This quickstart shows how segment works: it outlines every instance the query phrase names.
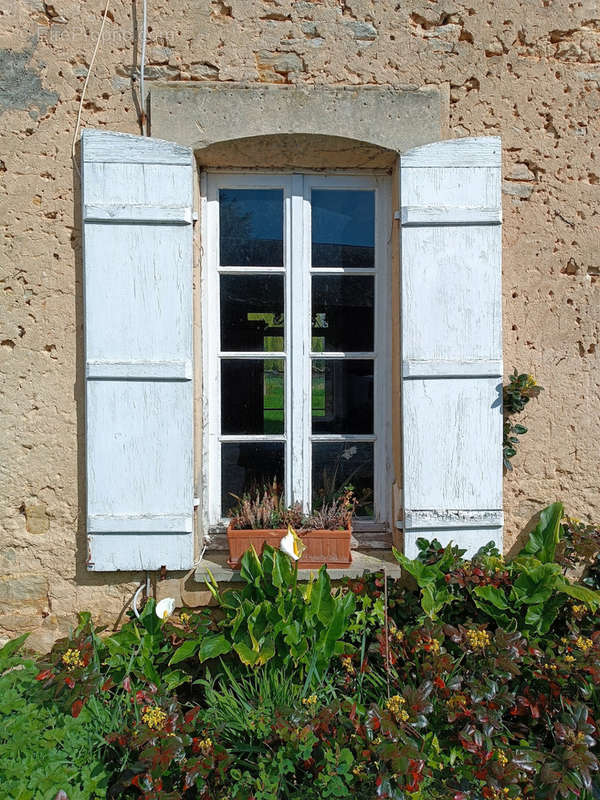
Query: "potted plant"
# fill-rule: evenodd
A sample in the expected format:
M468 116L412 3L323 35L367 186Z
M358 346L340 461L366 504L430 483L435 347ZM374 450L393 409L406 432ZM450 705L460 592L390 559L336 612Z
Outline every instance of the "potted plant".
M304 514L299 503L286 507L276 483L236 498L237 504L233 510L227 533L229 546L229 565L233 568L238 568L244 553L253 545L259 555L266 543L278 549L284 538L290 535L301 543L299 549L290 552L293 558L297 558L299 568L319 568L323 563L331 567L346 567L352 562L351 551L352 516L357 502L351 488L345 488L342 493L327 501L309 514Z

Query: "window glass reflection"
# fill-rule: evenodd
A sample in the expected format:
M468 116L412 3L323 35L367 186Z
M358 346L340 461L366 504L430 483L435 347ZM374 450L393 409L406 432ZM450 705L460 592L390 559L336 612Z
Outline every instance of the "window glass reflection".
M221 445L221 481L222 491L221 498L222 516L229 516L229 512L237 503L236 497L242 497L243 494L260 489L275 482L282 487L284 483L284 442L255 442L233 443L226 442Z
M220 262L221 266L283 266L283 189L219 189L219 222Z
M373 191L349 190L323 190L313 189L311 194L312 224L312 268L338 267L355 268L369 268L374 266L375 196Z
M284 433L284 363L282 359L223 359L221 363L221 432L225 435L280 434Z

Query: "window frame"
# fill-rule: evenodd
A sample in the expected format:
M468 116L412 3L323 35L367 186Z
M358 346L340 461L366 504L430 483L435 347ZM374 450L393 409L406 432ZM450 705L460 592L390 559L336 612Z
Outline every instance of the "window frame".
M205 531L220 532L228 525L228 518L221 516L221 468L220 445L222 441L282 441L286 444L284 461L286 502L303 495L305 508L310 502L312 441L374 441L374 494L376 519L356 519L355 530L378 532L391 529L393 473L392 442L392 337L391 302L392 178L385 170L360 171L345 170L319 171L206 169L200 175L201 256L200 273L202 400L200 418L202 429L202 451L200 484L202 488L202 521ZM284 396L285 400L284 431L282 435L220 435L221 397L220 362L223 357L246 358L266 356L246 350L225 355L220 349L220 311L219 278L221 274L279 274L284 276L284 313L287 324L284 353L269 353L269 358L283 358L285 362ZM350 353L352 358L369 357L374 361L374 435L311 434L311 365L314 358L341 358L342 352L306 354L311 342L311 293L312 275L373 275L375 283L374 350L370 354ZM311 264L311 189L362 189L375 191L375 260L373 269L327 268L293 269L292 264ZM221 267L218 262L219 240L219 192L221 188L283 189L284 207L283 227L284 267ZM302 376L302 391L292 392L291 375ZM305 312L298 314L298 297ZM291 314L293 296L296 313Z

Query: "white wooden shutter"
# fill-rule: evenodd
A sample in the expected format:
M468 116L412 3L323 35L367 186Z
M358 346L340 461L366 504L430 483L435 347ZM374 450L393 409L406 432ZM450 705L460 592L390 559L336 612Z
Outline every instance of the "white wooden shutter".
M401 270L402 274L402 402L404 533L405 553L414 558L418 537L456 542L472 553L490 540L502 547L502 418L501 395L502 357L501 330L501 147L499 138L470 138L445 141L416 148L400 157Z
M193 489L192 258L193 159L191 150L168 142L105 131L87 130L82 135L86 384L87 525L89 548L88 569L99 571L127 570L186 569L193 564Z

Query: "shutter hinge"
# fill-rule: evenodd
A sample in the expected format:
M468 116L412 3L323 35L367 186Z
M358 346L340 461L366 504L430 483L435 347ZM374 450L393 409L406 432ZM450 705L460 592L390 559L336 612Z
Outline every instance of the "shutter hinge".
M193 211L192 214L192 219L194 222L198 221L199 217L199 215L197 211Z
M400 212L399 210L394 212L394 219L397 220L401 220L402 218L401 210Z
M194 497L193 501L193 505L194 509L196 509L198 508L200 504L200 500L198 497Z

